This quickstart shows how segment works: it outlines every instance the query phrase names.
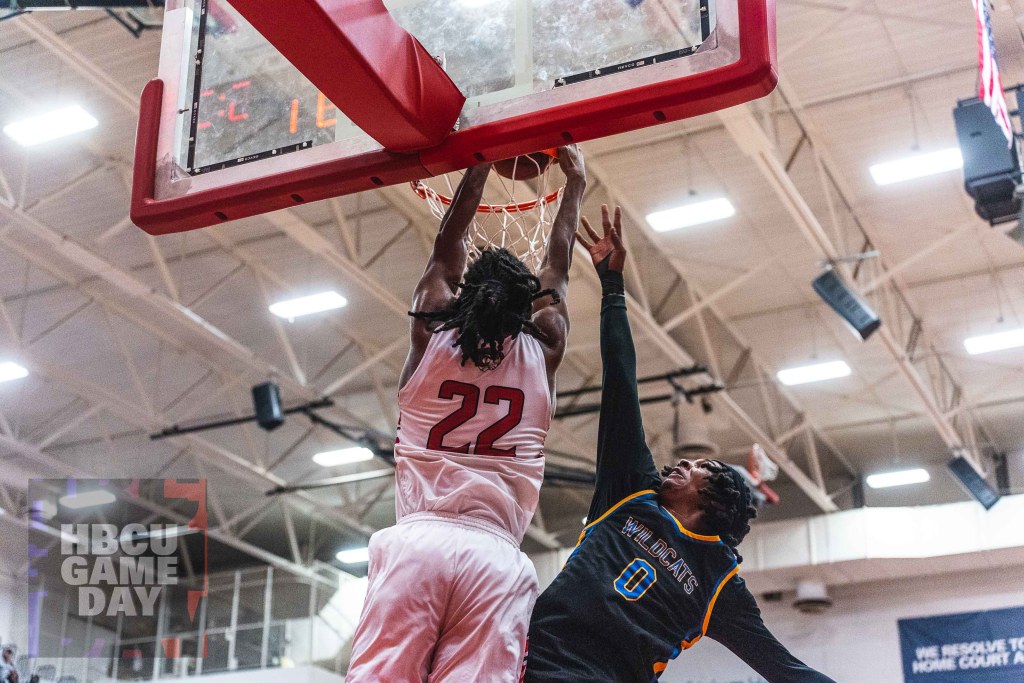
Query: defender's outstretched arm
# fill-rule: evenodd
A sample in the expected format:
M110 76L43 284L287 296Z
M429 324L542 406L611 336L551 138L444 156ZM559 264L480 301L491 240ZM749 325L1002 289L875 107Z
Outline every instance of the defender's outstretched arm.
M583 225L588 237L578 234L577 238L590 254L601 280L602 288L601 331L601 348L603 368L603 382L597 456L597 481L588 519L594 521L621 500L638 491L655 488L660 480L652 455L645 441L637 384L635 348L627 315L623 279L626 251L621 239L621 210L616 207L613 224L606 206L602 206L604 237L599 237L584 217Z

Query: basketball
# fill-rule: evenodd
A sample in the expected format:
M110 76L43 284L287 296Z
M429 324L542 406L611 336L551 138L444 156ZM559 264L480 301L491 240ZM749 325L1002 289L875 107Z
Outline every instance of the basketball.
M493 166L495 172L504 177L515 180L525 180L534 178L544 173L555 159L555 155L547 151L543 151L495 162Z

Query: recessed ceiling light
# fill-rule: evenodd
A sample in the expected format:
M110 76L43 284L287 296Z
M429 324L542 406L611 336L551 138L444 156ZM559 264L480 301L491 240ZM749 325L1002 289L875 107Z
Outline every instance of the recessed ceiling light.
M963 167L963 158L960 148L951 148L929 153L920 154L897 160L872 165L870 171L876 183L881 186L888 185L959 169Z
M362 548L357 548L340 551L336 554L336 558L340 563L348 565L363 564L367 563L369 559L369 550L367 546Z
M98 125L98 121L78 105L74 105L8 124L3 129L4 133L23 146L29 147L80 132L94 128Z
M997 333L972 337L965 340L963 345L969 354L974 355L1020 347L1024 346L1024 328Z
M313 457L314 462L324 467L332 467L360 462L368 461L374 459L374 454L370 449L363 447L354 447L317 453Z
M95 490L87 492L71 495L67 495L60 498L59 501L62 506L72 509L80 509L105 505L112 503L116 500L115 496L107 490Z
M791 386L850 376L852 370L844 360L824 363L785 369L778 372L777 377L784 385Z
M292 321L296 318L303 316L341 308L347 305L347 299L336 292L330 291L275 303L269 306L269 310L276 316Z
M28 376L28 373L27 369L13 362L0 362L0 383L23 378Z
M709 200L693 203L670 209L649 214L646 219L655 232L666 232L724 219L734 216L736 212L731 202L726 198L717 198Z
M930 480L930 475L926 470L919 468L906 470L874 474L867 477L866 482L868 486L874 489L887 488L892 487L926 482Z

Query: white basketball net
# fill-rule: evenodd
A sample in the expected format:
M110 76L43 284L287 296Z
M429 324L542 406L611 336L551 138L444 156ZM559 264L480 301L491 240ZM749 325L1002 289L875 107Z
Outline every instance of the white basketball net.
M470 262L474 261L486 248L506 248L520 258L535 275L543 262L548 238L561 200L564 186L553 189L550 168L529 182L512 180L492 172L492 177L500 181L500 188L491 190L500 203L483 203L478 206L476 217L467 234L466 241ZM429 179L413 182L412 187L419 196L426 200L436 218L440 221L450 205L461 178L461 173L452 173Z

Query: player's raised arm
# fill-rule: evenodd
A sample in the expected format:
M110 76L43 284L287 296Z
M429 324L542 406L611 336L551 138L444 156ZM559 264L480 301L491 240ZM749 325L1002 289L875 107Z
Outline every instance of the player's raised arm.
M635 492L657 486L660 481L653 459L645 440L637 386L636 353L627 316L623 275L626 257L626 250L621 239L621 209L616 208L612 220L607 206L602 206L603 236L598 236L586 218L582 219L586 236L578 233L577 238L589 253L601 280L602 292L601 325L601 350L603 366L603 383L597 454L597 479L595 492L588 518L593 521L615 504Z
M544 258L538 273L541 290L554 290L558 300L552 304L548 297L535 302L533 322L543 332L543 341L547 349L549 374L553 375L564 354L565 341L568 333L568 311L565 301L568 289L570 269L576 230L579 222L581 206L586 185L586 175L582 151L574 144L559 149L558 162L567 180L561 203L549 236Z
M465 238L476 214L490 170L489 163L468 169L455 193L451 204L441 221L430 258L416 290L413 301L414 310L433 310L443 307L454 296L465 270L468 256Z
M567 179L566 185L558 212L552 226L543 262L538 273L542 289L554 289L563 300L568 289L569 269L571 264L575 233L579 223L581 206L587 182L584 161L582 152L577 145L570 145L559 149L558 163ZM538 302L538 306L543 306L543 302Z
M467 264L468 254L465 239L479 206L491 166L486 163L467 170L440 225L428 263L414 293L411 312L435 311L443 309L454 299ZM403 387L418 365L427 346L432 333L429 321L422 318L413 317L411 325L411 345L399 384Z

